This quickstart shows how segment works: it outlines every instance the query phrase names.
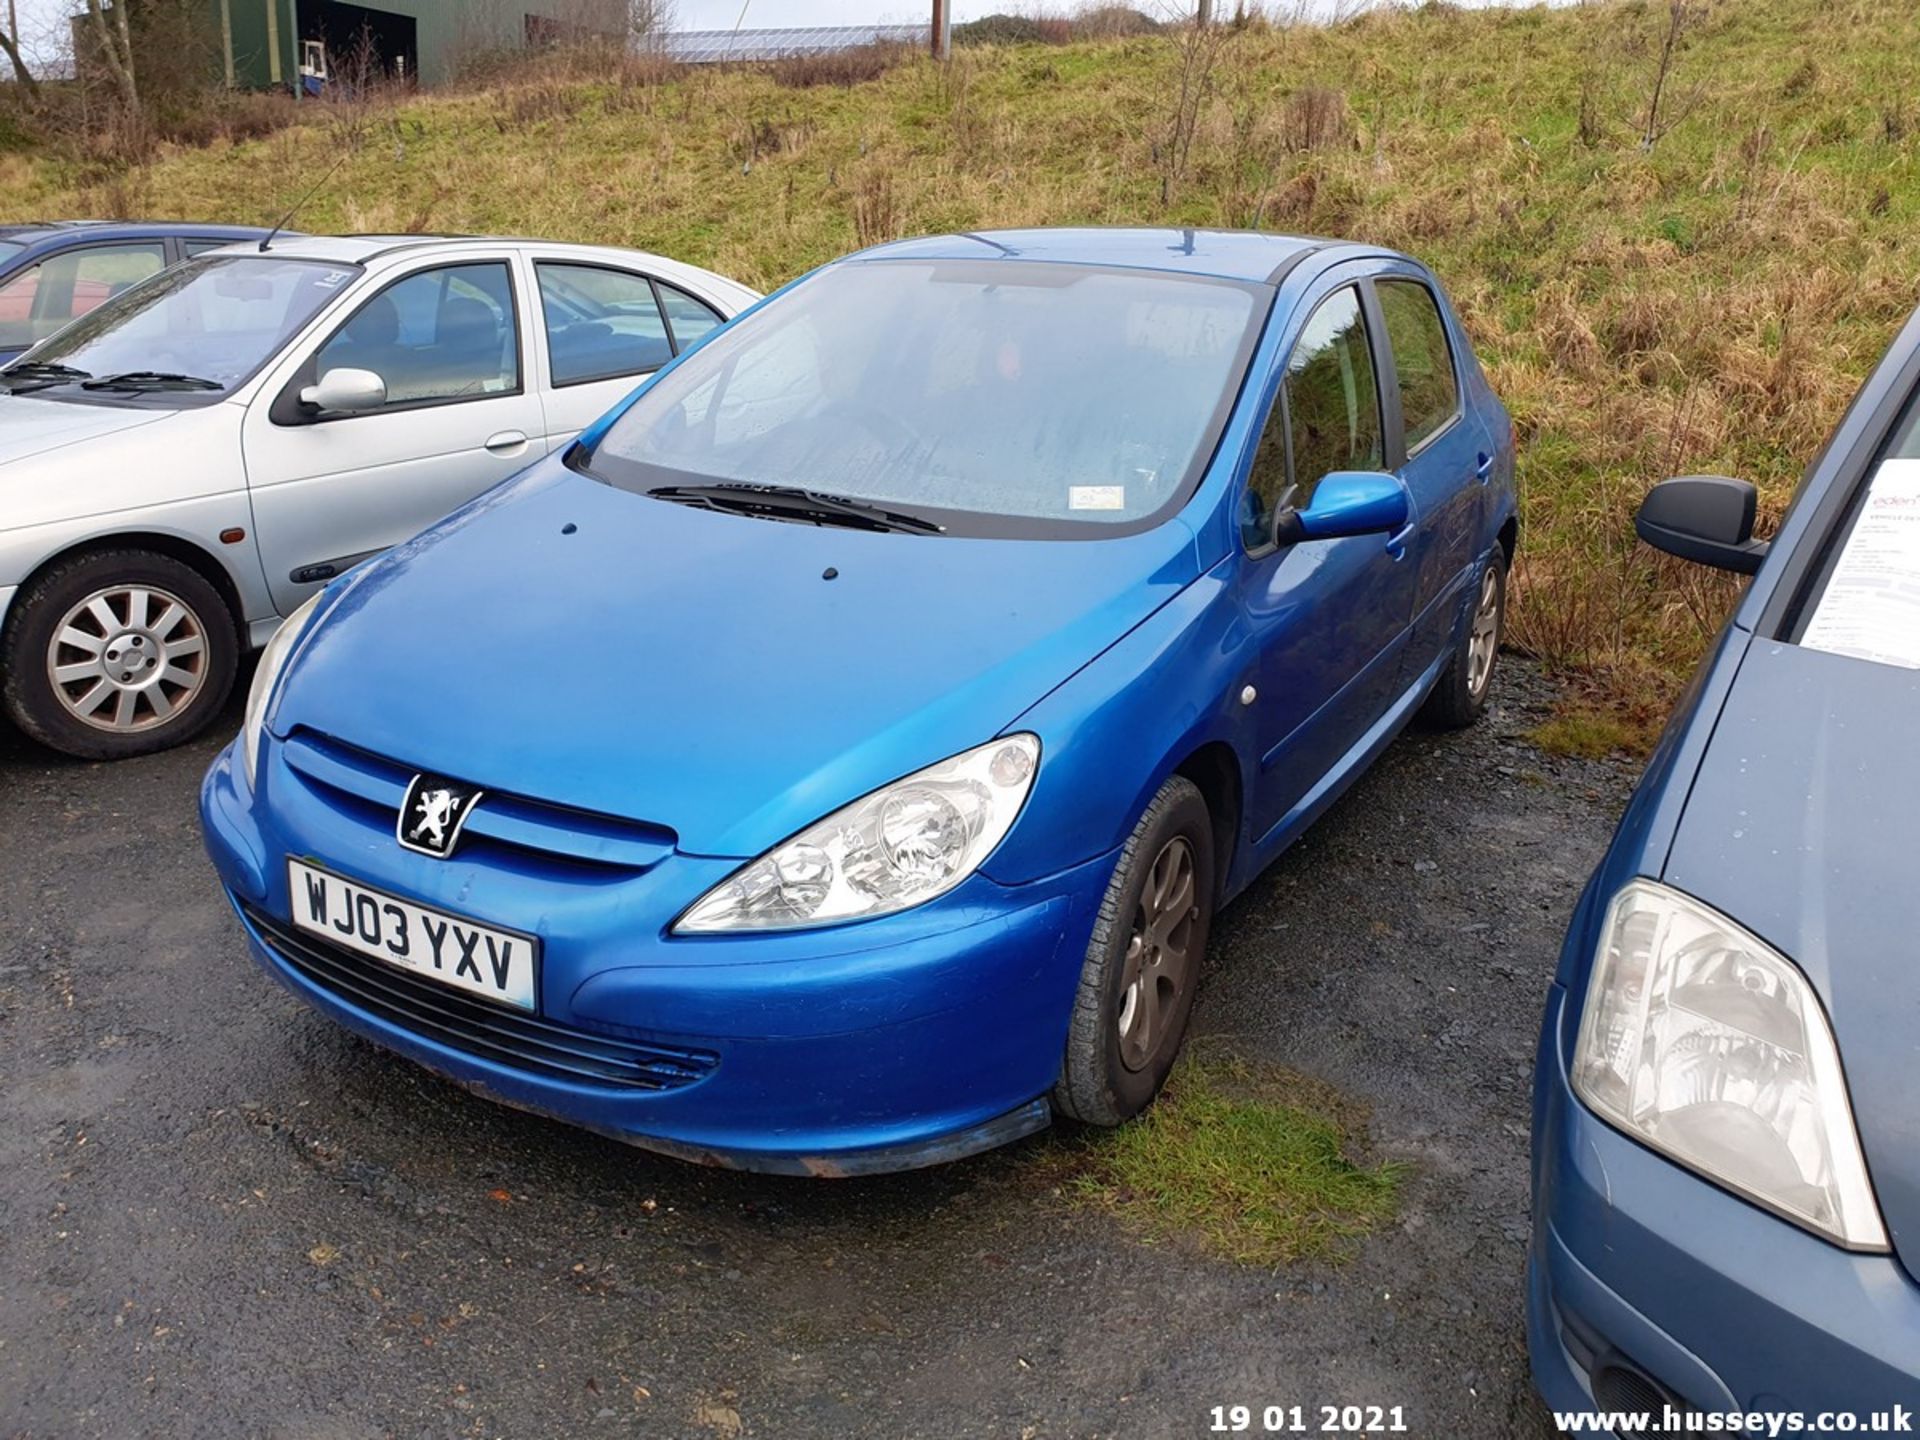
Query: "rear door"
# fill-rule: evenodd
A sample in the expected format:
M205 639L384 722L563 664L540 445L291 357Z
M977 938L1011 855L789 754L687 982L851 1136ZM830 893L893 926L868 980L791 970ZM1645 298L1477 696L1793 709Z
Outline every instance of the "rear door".
M530 262L532 289L536 297L541 365L547 388L544 398L548 448L559 449L678 353L724 322L706 302L642 270L599 260L534 255Z
M1450 642L1486 527L1488 485L1494 470L1493 447L1479 417L1465 408L1461 363L1432 280L1404 262L1393 262L1371 281L1372 299L1383 339L1390 447L1396 452L1398 471L1413 497L1417 519L1410 547L1414 572L1413 634L1408 663L1420 671Z
M1370 315L1363 270L1345 265L1296 307L1308 316L1288 351L1250 467L1242 504L1241 606L1259 653L1251 707L1261 755L1254 791L1254 835L1265 836L1310 802L1397 695L1401 655L1412 607L1414 570L1400 537L1370 535L1274 547L1270 538L1275 514L1308 505L1322 477L1335 471L1383 471L1390 460L1380 347Z
M402 541L544 454L545 417L531 372L529 307L510 251L500 250L418 262L400 274L382 274L343 319L290 355L250 405L243 432L256 531L269 589L281 615L354 562ZM326 414L300 402L300 393L333 368L370 369L386 384L387 403L364 413Z

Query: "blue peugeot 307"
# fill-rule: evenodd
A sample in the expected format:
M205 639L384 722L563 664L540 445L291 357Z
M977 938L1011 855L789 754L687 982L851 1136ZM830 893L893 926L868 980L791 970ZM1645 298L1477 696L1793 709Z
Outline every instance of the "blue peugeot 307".
M259 960L286 985L350 1028L497 1098L670 1153L748 1167L832 1175L932 1163L1013 1139L1062 1115L1115 1125L1153 1099L1186 1028L1210 921L1424 707L1445 725L1473 720L1491 686L1515 531L1511 430L1433 276L1408 258L1360 245L1190 231L1042 231L929 238L883 246L813 271L688 352L573 444L324 591L282 628L260 663L241 736L213 765L201 797L209 849Z
M1529 1327L1534 1377L1555 1410L1602 1409L1695 1430L1734 1414L1799 1415L1806 1428L1873 1430L1911 1429L1920 1388L1920 885L1920 323L1917 315L1867 382L1803 484L1771 544L1754 540L1754 489L1721 477L1685 477L1653 487L1635 523L1640 536L1664 551L1754 577L1652 759L1612 844L1576 909L1546 1011L1537 1068Z

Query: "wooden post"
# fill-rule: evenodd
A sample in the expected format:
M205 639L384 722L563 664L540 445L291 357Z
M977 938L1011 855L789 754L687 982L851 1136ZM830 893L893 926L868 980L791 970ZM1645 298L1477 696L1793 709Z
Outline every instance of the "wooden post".
M231 0L221 0L220 10L225 80L226 88L233 89L236 84L236 66L232 31Z
M269 60L269 80L272 85L279 85L282 80L282 69L279 32L278 0L266 0L267 45ZM295 78L297 91L298 74L296 64Z
M951 41L951 0L933 0L931 43L932 54L936 60L945 61L949 58Z

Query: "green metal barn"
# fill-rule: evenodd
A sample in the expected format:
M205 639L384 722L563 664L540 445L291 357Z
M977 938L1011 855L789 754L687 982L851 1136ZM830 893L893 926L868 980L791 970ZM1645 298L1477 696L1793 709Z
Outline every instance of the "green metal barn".
M391 77L430 86L449 79L463 59L479 53L539 47L586 34L618 38L625 32L625 0L378 0L374 3L347 3L343 0L207 0L227 83L242 88L299 87L304 75L309 92L372 66Z

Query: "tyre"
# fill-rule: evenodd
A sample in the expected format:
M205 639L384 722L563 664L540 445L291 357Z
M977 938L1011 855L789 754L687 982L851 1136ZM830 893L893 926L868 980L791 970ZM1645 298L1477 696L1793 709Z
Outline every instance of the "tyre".
M1504 626L1507 568L1504 550L1497 547L1478 578L1472 616L1420 713L1422 721L1435 728L1456 729L1471 725L1484 711L1491 692Z
M221 711L234 683L239 648L234 616L216 589L194 569L166 555L124 548L87 554L57 563L17 594L0 641L0 695L19 729L53 749L88 760L119 759L177 746L202 730Z
M1060 1075L1052 1099L1056 1112L1091 1125L1116 1126L1144 1109L1158 1093L1177 1056L1190 1017L1216 896L1214 839L1208 808L1196 786L1177 775L1163 784L1128 838L1102 901L1083 966Z

